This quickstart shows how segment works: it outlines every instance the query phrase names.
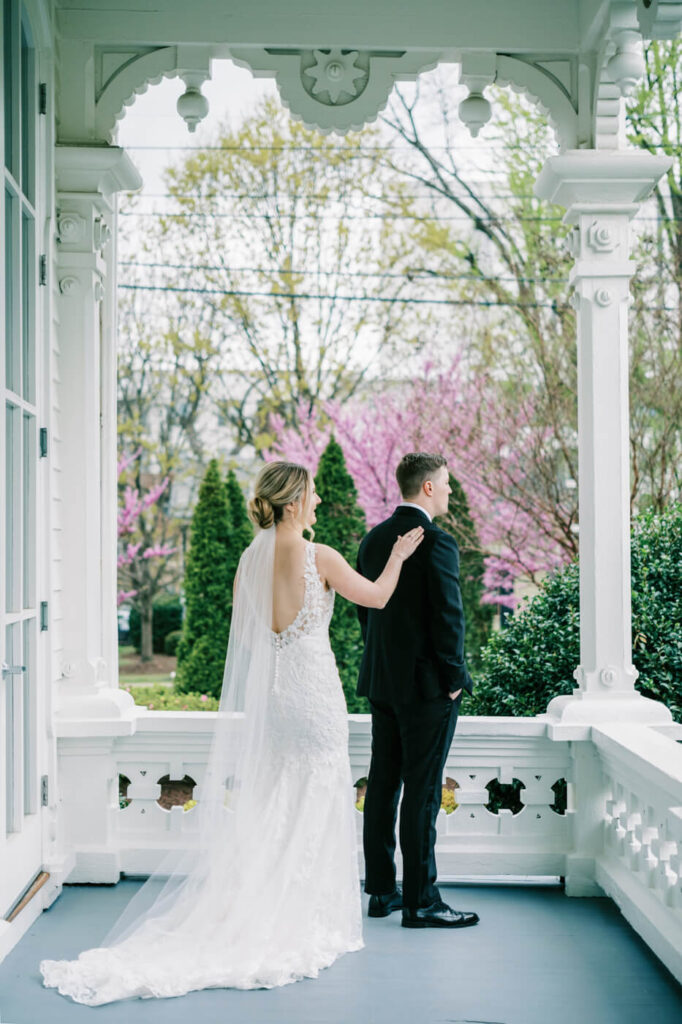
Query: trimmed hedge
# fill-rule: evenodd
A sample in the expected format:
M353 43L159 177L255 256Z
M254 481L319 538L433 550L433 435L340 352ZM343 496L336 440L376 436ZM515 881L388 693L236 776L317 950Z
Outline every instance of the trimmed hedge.
M482 672L477 681L473 698L466 703L466 714L529 716L544 712L550 700L560 694L570 694L576 686L572 673L579 662L579 576L577 563L572 563L547 578L539 594L523 605L502 631L493 635L483 651ZM633 522L631 543L633 648L633 662L640 673L635 687L643 694L667 704L677 722L682 721L682 505L676 502L663 513L645 512Z
M173 594L165 593L158 596L153 602L152 633L153 653L165 653L165 639L168 634L181 628L183 611L179 597ZM129 638L127 642L133 645L139 655L141 648L141 620L139 612L134 605L130 611L129 630Z
M164 653L169 656L176 656L179 642L182 635L182 629L178 629L170 632L166 635L164 643Z

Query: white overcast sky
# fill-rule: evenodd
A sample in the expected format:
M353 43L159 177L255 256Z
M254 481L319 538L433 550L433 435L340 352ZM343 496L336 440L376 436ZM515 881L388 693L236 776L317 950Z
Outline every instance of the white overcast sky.
M273 79L255 78L248 69L240 68L228 60L217 60L212 62L212 77L203 84L202 91L209 102L209 114L192 135L176 110L176 103L186 86L180 78L165 79L136 98L119 123L118 144L126 148L143 176L143 195L157 194L163 191L161 173L165 165L181 156L183 147L200 145L212 135L219 124L227 121L235 128L263 95L277 96L277 89ZM486 126L477 140L473 141L462 125L457 135L462 147L460 160L481 168L490 166L492 156L491 137L495 132L493 126ZM452 71L444 67L428 75L452 74L452 97L458 99L466 95L466 88L456 85ZM426 137L438 142L430 131L428 115L421 126ZM434 126L440 119L435 115Z
M177 99L185 90L185 83L179 78L165 79L159 84L150 86L147 92L137 97L119 124L118 144L126 148L142 175L144 181L143 194L163 192L161 173L164 166L181 155L181 150L172 147L198 146L226 119L236 126L262 95L276 95L276 86L271 79L255 79L249 71L239 67L226 60L212 61L212 78L203 84L202 91L209 102L209 113L194 133L190 133L185 123L176 110Z

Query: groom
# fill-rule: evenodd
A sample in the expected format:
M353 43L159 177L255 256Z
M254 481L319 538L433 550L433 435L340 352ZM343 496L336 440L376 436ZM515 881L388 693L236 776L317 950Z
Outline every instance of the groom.
M383 917L402 907L403 927L462 927L478 923L477 914L453 909L440 899L434 851L436 816L441 803L443 770L454 732L463 689L472 692L472 681L464 661L464 618L459 583L459 554L455 539L431 521L447 512L450 489L446 461L441 455L418 452L405 455L395 471L403 500L390 518L373 528L361 543L357 563L359 572L373 580L381 573L396 538L419 524L424 527L424 541L404 564L396 590L384 610L358 608L365 647L359 675L358 694L368 696L372 713L372 753L364 810L365 891L370 894L369 916ZM403 857L403 892L397 889L394 858L396 816L402 783L403 793L400 815L400 844Z

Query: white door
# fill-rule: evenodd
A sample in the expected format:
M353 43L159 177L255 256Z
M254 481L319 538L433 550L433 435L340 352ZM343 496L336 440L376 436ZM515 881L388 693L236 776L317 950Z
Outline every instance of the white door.
M2 15L2 128L0 139L2 150L3 185L0 209L0 233L2 237L0 311L3 344L0 348L0 393L2 397L0 432L0 659L3 668L0 683L0 923L7 916L42 868L41 764L45 761L45 709L48 683L41 642L41 612L38 579L44 587L45 573L39 573L46 548L40 537L47 532L38 512L45 504L39 491L40 428L36 341L36 326L40 271L37 177L39 98L34 40L28 9L20 0L0 0Z

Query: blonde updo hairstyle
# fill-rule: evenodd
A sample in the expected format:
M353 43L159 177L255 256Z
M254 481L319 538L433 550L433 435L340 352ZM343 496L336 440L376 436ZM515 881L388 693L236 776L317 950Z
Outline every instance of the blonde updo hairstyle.
M267 463L260 471L256 480L254 497L249 501L247 508L249 517L254 524L262 529L266 529L279 522L283 519L286 506L293 502L302 502L301 512L306 512L312 496L312 484L310 472L299 464L281 461Z

